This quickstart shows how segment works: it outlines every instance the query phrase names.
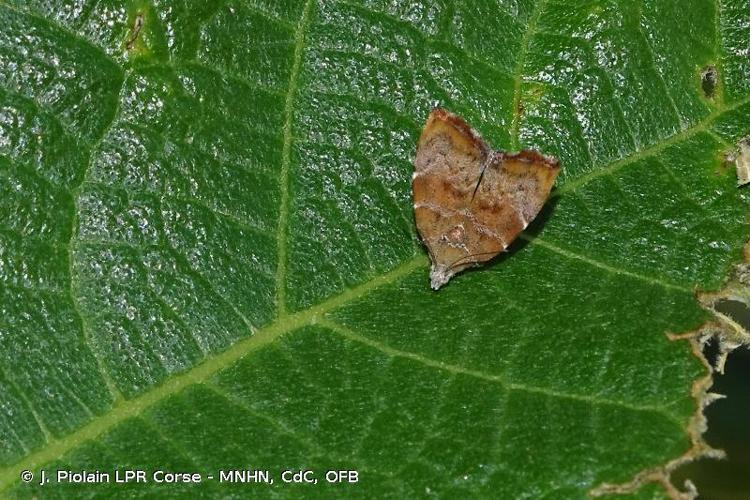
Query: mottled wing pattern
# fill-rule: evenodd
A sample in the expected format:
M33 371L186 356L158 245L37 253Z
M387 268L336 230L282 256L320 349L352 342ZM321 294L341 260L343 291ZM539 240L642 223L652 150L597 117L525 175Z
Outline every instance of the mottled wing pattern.
M524 151L514 154L494 152L470 206L470 210L476 230L493 238L504 250L537 215L543 206L554 184L559 168L555 160L535 152Z
M434 266L447 269L451 263L469 255L470 247L474 242L466 239L470 229L470 222L467 218L467 208L481 172L491 152L482 139L460 118L439 108L432 111L420 137L415 160L415 170L412 183L415 218L420 236L428 248Z
M556 160L530 151L511 154L492 150L460 117L437 107L430 115L418 143L412 188L416 222L419 233L429 251L432 262L431 285L436 289L443 285L455 274L466 268L489 260L505 249L539 212L549 194L559 169Z

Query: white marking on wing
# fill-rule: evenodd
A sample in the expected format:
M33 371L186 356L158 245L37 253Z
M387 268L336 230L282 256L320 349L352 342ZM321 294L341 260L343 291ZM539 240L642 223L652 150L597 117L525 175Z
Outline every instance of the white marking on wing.
M423 202L414 204L414 209L425 208L437 213L442 216L449 217L455 214L457 210L442 207L434 203L426 202Z

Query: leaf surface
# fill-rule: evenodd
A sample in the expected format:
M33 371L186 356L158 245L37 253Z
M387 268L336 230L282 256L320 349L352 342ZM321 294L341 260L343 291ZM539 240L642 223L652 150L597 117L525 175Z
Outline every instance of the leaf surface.
M618 483L685 453L691 446L687 425L696 408L690 386L705 370L686 342L670 342L664 333L696 329L708 317L694 299L694 290L718 288L748 236L748 198L722 157L750 128L750 4L744 0L680 2L348 2L21 0L0 2L0 464L0 492L13 496L231 494L239 495L581 497L602 482ZM465 117L496 149L534 148L560 158L563 169L548 207L507 254L483 269L461 274L437 294L428 288L426 255L415 235L410 198L411 159L423 120L436 102ZM161 469L204 474L201 485L24 485L18 473L41 470ZM219 470L268 469L276 480L272 486L218 483ZM319 485L284 485L279 474L286 469L314 469ZM323 475L328 470L357 469L358 484L327 484ZM700 76L711 65L719 81L710 97Z

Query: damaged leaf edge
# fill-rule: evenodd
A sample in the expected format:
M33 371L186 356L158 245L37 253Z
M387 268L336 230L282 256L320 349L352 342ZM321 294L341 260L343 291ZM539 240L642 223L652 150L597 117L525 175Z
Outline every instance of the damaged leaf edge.
M707 420L703 411L712 403L725 395L708 392L713 384L713 373L723 373L727 356L735 349L744 345L750 346L750 333L738 323L728 316L716 310L715 306L719 301L729 299L739 301L750 307L750 292L741 290L750 290L750 240L744 247L744 261L736 266L727 278L725 286L717 292L696 292L696 301L715 318L693 330L679 334L665 333L670 340L688 341L694 354L705 367L705 375L696 379L693 383L691 393L696 403L696 411L690 419L686 430L690 438L691 446L685 453L663 465L647 468L637 473L630 481L623 483L602 483L589 492L590 496L619 495L634 493L646 484L655 483L661 485L669 498L676 500L694 500L698 495L698 491L692 482L686 480L683 492L671 483L671 474L681 466L701 458L726 459L726 454L723 450L714 448L704 442L703 435L707 429ZM715 339L719 346L719 354L715 366L711 366L703 354L703 348L710 339Z
M724 161L729 164L734 164L737 178L737 187L742 187L750 183L750 136L746 136L739 140L734 147L724 152Z

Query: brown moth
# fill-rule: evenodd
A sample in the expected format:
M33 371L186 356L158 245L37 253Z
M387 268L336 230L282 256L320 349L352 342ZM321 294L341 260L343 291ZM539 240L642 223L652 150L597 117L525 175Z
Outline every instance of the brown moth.
M515 153L494 150L459 116L440 108L434 108L430 114L418 142L412 181L413 199L417 229L429 252L432 264L430 275L432 288L436 290L449 281L453 275L469 267L478 265L491 259L506 249L537 215L548 197L559 171L558 159L527 150Z

